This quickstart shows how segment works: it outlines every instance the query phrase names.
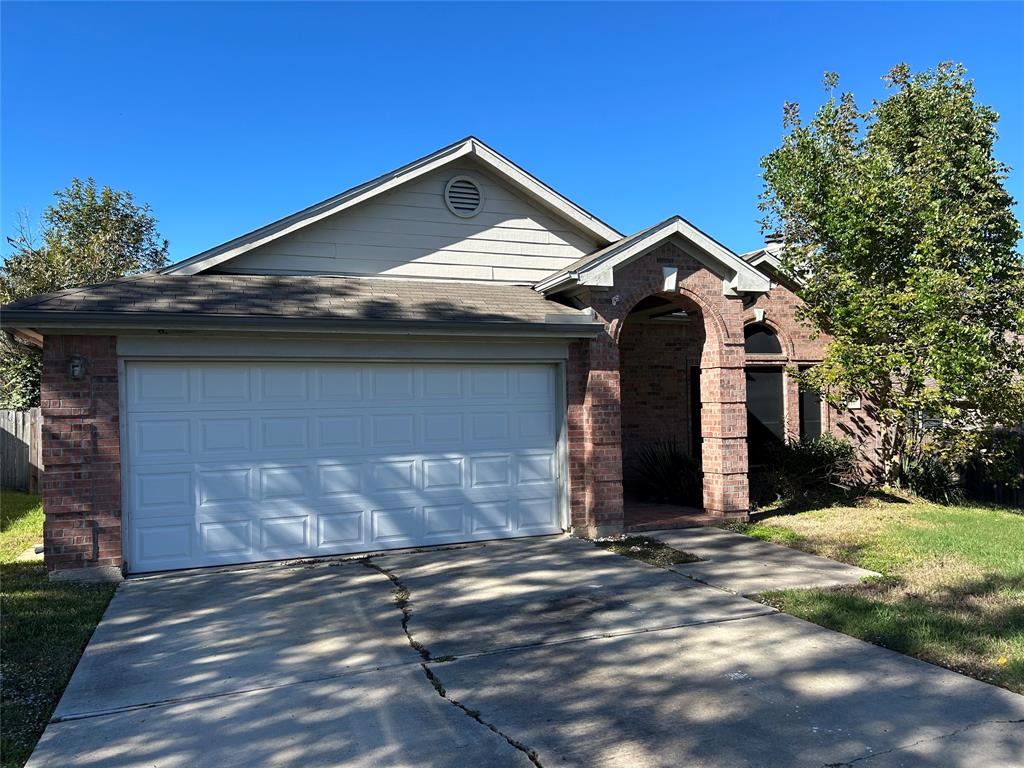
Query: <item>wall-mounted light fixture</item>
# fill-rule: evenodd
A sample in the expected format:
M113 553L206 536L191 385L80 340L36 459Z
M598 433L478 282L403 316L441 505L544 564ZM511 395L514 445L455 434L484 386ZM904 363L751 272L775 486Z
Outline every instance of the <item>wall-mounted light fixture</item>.
M69 377L74 380L80 380L84 378L85 374L86 363L85 358L79 355L74 355L69 358L68 365L68 369Z

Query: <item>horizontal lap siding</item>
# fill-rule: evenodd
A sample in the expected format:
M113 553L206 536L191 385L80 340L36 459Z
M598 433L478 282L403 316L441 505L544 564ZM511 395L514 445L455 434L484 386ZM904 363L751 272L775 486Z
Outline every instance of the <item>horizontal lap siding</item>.
M599 247L596 243L572 231L480 170L467 167L444 169L371 202L323 220L232 260L224 268L236 272L345 274L468 279L531 283L564 267ZM442 197L445 184L453 175L469 175L481 185L485 200L483 212L469 219L457 218L446 209Z

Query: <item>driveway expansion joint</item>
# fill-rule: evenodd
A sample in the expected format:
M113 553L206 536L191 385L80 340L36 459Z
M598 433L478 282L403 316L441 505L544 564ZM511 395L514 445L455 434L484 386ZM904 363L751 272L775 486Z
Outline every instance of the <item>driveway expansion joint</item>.
M402 614L401 626L411 647L419 653L423 660L421 666L427 679L440 697L444 699L472 719L506 741L509 745L521 752L538 768L543 768L536 751L501 731L497 726L484 720L479 711L470 708L448 695L444 684L427 663L432 661L443 663L455 659L450 656L434 659L426 647L414 638L409 626L412 615L411 600L411 592L394 572L374 562L371 556L361 561L364 566L379 573L389 579L395 587L394 599Z

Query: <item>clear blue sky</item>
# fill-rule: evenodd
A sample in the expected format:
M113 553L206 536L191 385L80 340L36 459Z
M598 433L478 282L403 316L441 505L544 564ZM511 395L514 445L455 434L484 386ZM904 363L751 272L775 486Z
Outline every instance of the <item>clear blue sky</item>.
M90 177L150 202L176 261L343 190L472 133L627 234L678 212L737 251L757 247L758 160L780 140L782 103L788 99L813 108L823 98L819 83L824 70L836 70L863 105L884 92L879 76L901 60L918 70L949 58L966 64L983 100L1001 112L999 156L1017 169L1009 182L1015 198L1024 198L1024 4L810 4L361 4L3 3L2 11L2 223L7 235L19 209L36 217L71 176Z

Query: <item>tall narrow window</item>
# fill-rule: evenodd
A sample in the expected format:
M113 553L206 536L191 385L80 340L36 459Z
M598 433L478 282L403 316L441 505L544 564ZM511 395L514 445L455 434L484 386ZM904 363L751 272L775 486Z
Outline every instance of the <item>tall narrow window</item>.
M783 369L779 367L747 367L746 373L748 446L750 463L754 465L762 463L770 459L773 446L781 444L785 437L783 382Z
M811 439L819 437L822 432L822 403L819 394L815 391L801 385L799 397L799 421L800 435L802 439Z

